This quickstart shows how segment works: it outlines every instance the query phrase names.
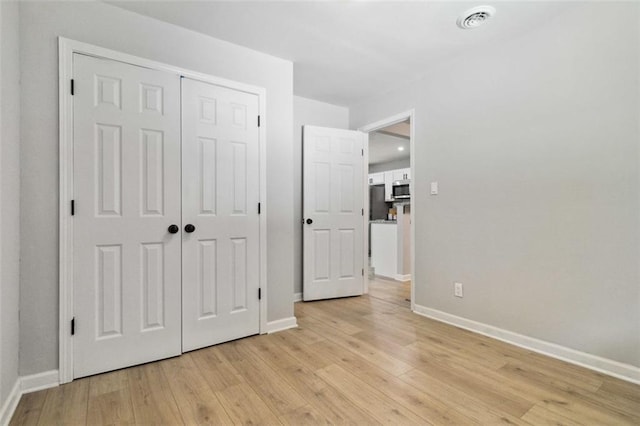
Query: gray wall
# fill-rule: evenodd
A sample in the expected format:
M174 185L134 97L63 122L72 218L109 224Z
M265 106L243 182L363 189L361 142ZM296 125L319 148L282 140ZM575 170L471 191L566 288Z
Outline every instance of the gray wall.
M57 35L233 80L263 87L267 90L267 129L268 285L268 321L294 316L290 293L293 286L293 145L292 141L293 91L293 63L126 11L100 2L44 3L23 2L21 6L20 26L22 79L22 146L21 157L22 179L21 252L22 258L21 271L20 374L25 375L58 368L58 83Z
M19 7L16 2L0 2L0 357L0 408L4 404L18 377L19 321L18 317L19 295L19 261L20 239L19 233L20 201L19 159L20 139L19 116L20 110L19 39L18 17Z
M294 264L294 283L293 290L294 294L302 292L302 189L302 125L311 125L347 129L349 124L349 108L329 104L305 98L294 96L294 123L293 127L294 141L294 207L294 251L295 255Z
M620 362L640 366L640 207L639 157L640 87L639 5L632 3L575 3L567 15L554 17L536 32L476 49L463 57L452 58L431 68L424 78L350 108L352 129L415 107L415 166L413 205L416 215L416 300L417 304ZM464 299L453 297L453 281L464 283ZM429 181L439 181L440 194L429 196Z
M368 169L369 173L374 173L405 168L410 168L410 158L407 157L403 159L395 160L383 163L373 164L369 164Z

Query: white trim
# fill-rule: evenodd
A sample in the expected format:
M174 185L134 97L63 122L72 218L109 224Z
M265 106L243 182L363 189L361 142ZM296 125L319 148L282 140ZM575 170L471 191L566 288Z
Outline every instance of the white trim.
M260 225L260 267L259 275L261 292L260 309L260 334L269 332L269 324L267 320L267 214L266 155L266 90L263 88L216 77L85 43L60 37L58 41L59 67L59 213L60 220L59 233L59 308L59 383L66 383L73 380L73 343L68 326L73 316L73 224L70 214L70 201L73 197L73 105L70 93L70 81L73 77L73 54L78 53L95 57L104 58L178 75L192 79L257 95L259 99L259 113L261 117L261 124L259 128L260 160L260 200L261 204Z
M59 384L59 374L58 370L51 370L45 372L26 376L18 377L13 387L0 411L0 425L4 426L8 425L18 405L22 395L33 392L58 386Z
M294 293L293 303L294 301L294 303L302 301L302 292L297 292L299 293Z
M20 377L21 385L21 393L24 394L33 392L58 386L59 384L59 370L51 370L46 372Z
M410 154L411 190L412 194L415 190L414 183L416 174L415 159L415 143L416 139L415 128L415 109L412 109L361 127L357 130L367 133L402 122L409 119L410 123ZM411 273L408 278L415 277L415 242L416 238L415 227L416 218L415 207L415 203L412 203L410 214L410 225L411 243L410 241ZM411 299L411 309L415 311L415 280L412 280L410 285ZM368 179L365 177L367 183L365 187L365 217L368 218L369 193L368 188ZM369 154L368 137L365 152L365 164L368 165ZM364 237L365 241L366 255L368 255L368 231ZM366 289L365 293L368 293L368 277L365 277Z
M410 281L411 279L411 274L398 274L393 278L397 281L404 282Z
M8 425L17 407L20 400L22 394L20 388L20 378L17 378L15 383L2 407L0 411L0 425L4 426Z
M468 319L419 305L415 305L413 311L417 314L483 335L554 358L561 360L615 377L633 383L640 384L640 368L576 350L563 346L534 338Z
M267 328L267 333L273 333L289 329L298 327L297 320L295 316L291 317L273 321L268 323Z

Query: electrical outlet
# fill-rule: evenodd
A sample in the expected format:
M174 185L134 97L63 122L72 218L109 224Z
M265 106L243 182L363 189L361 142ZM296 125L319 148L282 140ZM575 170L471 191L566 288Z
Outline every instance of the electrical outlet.
M462 298L463 296L463 284L461 283L455 282L454 285L454 296Z

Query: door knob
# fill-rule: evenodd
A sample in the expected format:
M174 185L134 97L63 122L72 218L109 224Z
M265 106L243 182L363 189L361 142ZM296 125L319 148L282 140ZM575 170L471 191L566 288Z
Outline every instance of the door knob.
M185 232L190 233L194 232L195 230L195 226L191 224L187 224L184 229L185 229Z
M177 225L173 224L168 227L168 232L172 234L174 234L178 232L179 231L179 227Z
M309 218L309 219L306 220L306 223L310 225L311 224L313 223L313 220Z

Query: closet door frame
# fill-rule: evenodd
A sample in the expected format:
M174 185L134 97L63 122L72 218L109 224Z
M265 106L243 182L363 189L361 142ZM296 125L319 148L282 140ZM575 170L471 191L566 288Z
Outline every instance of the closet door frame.
M260 302L260 334L267 333L267 318L266 239L267 210L266 197L266 89L204 74L85 43L65 38L59 36L58 41L59 71L59 372L59 384L67 383L73 381L73 337L71 333L71 324L74 316L73 247L73 218L71 214L71 202L74 198L73 189L74 180L73 157L73 97L71 93L73 73L73 54L77 53L157 70L232 89L257 95L259 99L259 113L261 120L259 131L259 152L260 182L259 195L261 206L259 240L259 279L262 296Z

